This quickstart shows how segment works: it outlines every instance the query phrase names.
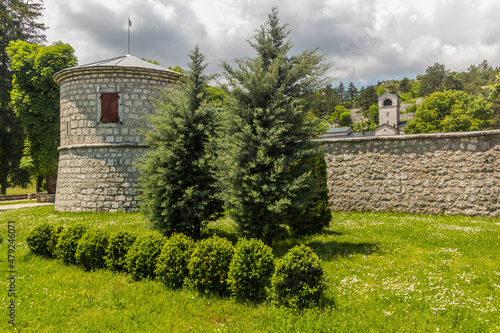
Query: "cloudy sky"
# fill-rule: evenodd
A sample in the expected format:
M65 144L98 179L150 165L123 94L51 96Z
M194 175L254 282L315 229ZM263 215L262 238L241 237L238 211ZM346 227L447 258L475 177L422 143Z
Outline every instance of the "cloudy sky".
M500 0L273 0L146 0L44 0L43 21L48 28L46 34L49 42L60 40L73 46L80 65L127 54L127 19L131 17L131 55L154 59L165 67L178 65L185 68L188 61L187 55L197 43L210 60L208 73L220 73L220 60L231 62L236 58L255 55L247 41L264 22L274 5L279 9L281 22L290 24L292 32L290 36L295 45L291 53L300 53L306 49L316 48L335 64L329 74L335 80L333 84L353 82L360 86L388 79L415 78L417 74L424 74L427 67L437 62L444 63L449 70L464 71L472 64L480 64L485 58L492 66L500 66Z

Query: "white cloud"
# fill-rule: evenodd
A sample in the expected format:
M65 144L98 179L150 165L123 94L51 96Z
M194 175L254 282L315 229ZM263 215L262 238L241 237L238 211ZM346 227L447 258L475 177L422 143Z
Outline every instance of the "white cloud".
M411 0L407 1L385 0L320 0L316 1L300 0L277 0L272 4L264 0L105 0L45 0L44 23L50 28L47 32L49 41L61 40L73 46L81 64L125 54L127 50L127 17L133 20L132 37L132 53L137 56L155 59L165 66L186 65L188 59L186 54L198 43L202 52L206 53L211 63L207 70L211 72L220 72L219 60L231 61L235 58L254 55L254 51L246 42L266 19L273 5L277 5L280 11L281 22L290 24L292 31L290 36L295 44L294 54L309 48L320 47L320 53L325 53L337 66L330 72L339 80L361 84L374 83L381 79L409 77L425 73L426 68L436 62L444 63L449 69L461 71L486 59L494 66L500 65L500 54L498 46L500 42L500 21L497 17L500 10L500 4L493 0Z

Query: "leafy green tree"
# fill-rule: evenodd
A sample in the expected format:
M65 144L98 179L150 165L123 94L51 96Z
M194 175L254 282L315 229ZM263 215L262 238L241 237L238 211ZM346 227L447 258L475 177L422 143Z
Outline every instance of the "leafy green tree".
M485 91L488 95L488 99L492 102L493 109L492 120L492 128L500 128L500 73L496 75L496 79L493 83L486 87L485 86Z
M154 130L146 132L146 140L152 148L138 166L141 173L140 181L144 190L142 194L142 209L157 229L168 235L178 231L193 237L198 237L205 222L215 213L219 211L221 206L215 196L215 180L210 171L210 166L207 161L209 141L213 134L216 126L217 110L213 103L207 103L210 97L208 82L212 77L204 74L206 57L196 46L189 56L191 60L185 79L179 86L162 95L161 99L156 100L157 114L150 117Z
M344 106L340 105L336 105L331 117L328 122L341 124L341 122L342 114L349 113L349 112ZM350 113L349 116L350 118Z
M12 77L12 73L9 58L7 54L7 47L11 41L20 40L39 43L45 41L45 37L43 33L45 29L44 25L37 22L43 8L41 4L29 1L17 0L2 0L0 3L0 193L5 195L9 176L15 183L22 184L27 182L29 175L23 170L19 169L19 162L22 156L24 137L24 131L20 119L16 117L10 103L10 97Z
M53 81L52 76L58 71L78 64L73 49L70 45L57 42L50 46L42 46L19 40L10 43L7 52L10 59L13 73L11 100L15 111L22 121L26 134L25 149L22 164L34 171L35 175L45 175L48 193L55 193L57 175L59 136L60 138L59 125L59 111L60 107L59 92L59 86Z
M422 78L421 83L419 89L419 96L427 96L436 91L443 91L443 83L448 73L446 69L445 65L436 62L433 66L429 66L426 71L426 75Z
M288 224L290 220L300 218L315 197L319 186L312 172L311 165L304 163L317 154L317 142L312 141L316 123L309 118L301 106L302 100L301 91L318 91L324 84L322 77L330 65L323 63L324 56L316 54L316 50L307 50L296 56L287 55L293 45L287 38L290 32L287 25L280 25L277 8L273 8L266 24L257 30L250 44L257 53L256 57L236 60L237 68L222 62L226 77L231 88L225 108L224 124L219 145L218 171L223 197L230 215L238 223L240 235L250 238L258 238L269 244L282 233L282 226Z
M418 107L416 113L416 118L405 128L405 132L410 134L421 133L446 132L481 130L488 125L491 114L491 105L481 96L475 96L459 91L447 91L443 92L435 92L425 99Z
M184 72L184 71L181 67L177 66L174 67L170 66L169 65L168 69L175 71L181 74L185 73Z

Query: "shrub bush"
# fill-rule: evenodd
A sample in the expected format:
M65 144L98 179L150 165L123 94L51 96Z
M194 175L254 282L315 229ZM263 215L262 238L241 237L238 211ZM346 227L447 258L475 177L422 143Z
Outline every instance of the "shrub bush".
M229 269L228 279L231 295L240 301L250 300L256 302L266 299L266 288L269 288L272 275L274 271L274 260L272 250L269 246L265 245L261 240L254 239L248 240L243 238L238 241Z
M106 250L109 240L109 232L101 228L93 228L87 230L78 243L77 249L75 255L76 263L81 266L86 270L93 270L105 268L106 264L105 258Z
M54 248L53 246L54 238L56 238L58 229L54 226L46 222L42 222L34 227L30 232L27 237L27 242L29 249L34 253L46 257L54 257Z
M106 266L110 269L114 271L122 271L126 270L126 263L125 259L128 252L137 238L137 236L129 232L125 231L120 231L110 235L105 257L106 262Z
M228 284L227 280L229 268L234 251L232 244L228 240L215 236L198 242L195 248L188 264L189 276L188 284L202 294L214 294L222 297L228 295Z
M308 247L304 245L299 245L288 251L276 264L276 269L271 281L271 294L270 296L271 302L277 305L292 308L301 309L317 305L321 298L323 293L325 281L324 280L324 271L317 255Z
M150 231L138 237L129 250L126 256L126 268L135 280L148 279L146 278L152 279L155 277L155 273L157 258L160 254L165 241L165 237L157 231Z
M327 185L327 167L324 155L320 150L316 156L305 162L313 168L314 176L317 183L317 189L314 197L310 204L306 206L304 212L298 217L289 221L289 225L293 234L304 235L320 233L323 229L328 227L332 218L331 211L329 207L329 193Z
M79 241L88 229L88 226L82 223L78 223L70 226L66 228L61 232L57 243L56 250L57 257L63 260L64 263L69 264L76 264L76 260L75 255Z
M174 289L182 287L184 281L188 276L188 263L194 250L195 242L189 237L183 234L174 234L166 241L158 258L155 274L167 287Z

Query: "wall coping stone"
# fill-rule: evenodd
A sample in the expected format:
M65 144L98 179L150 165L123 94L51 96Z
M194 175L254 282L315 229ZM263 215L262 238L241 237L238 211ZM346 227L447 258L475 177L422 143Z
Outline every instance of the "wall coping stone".
M96 148L134 148L138 147L143 148L149 148L149 145L142 143L92 143L90 144L76 144L58 147L58 151L60 151L74 149Z
M488 136L496 135L500 135L500 130L486 130L484 131L454 132L440 133L412 134L395 135L387 136L379 136L355 137L347 138L349 137L339 138L321 138L315 139L321 143L336 142L344 142L367 141L396 141L418 139L429 139L452 138L462 138Z

